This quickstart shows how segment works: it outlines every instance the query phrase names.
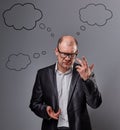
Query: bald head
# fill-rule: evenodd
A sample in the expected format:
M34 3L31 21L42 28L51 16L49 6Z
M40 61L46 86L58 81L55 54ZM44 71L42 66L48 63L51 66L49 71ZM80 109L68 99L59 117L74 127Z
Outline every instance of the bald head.
M68 35L60 37L57 44L58 49L60 45L63 44L68 45L66 46L71 46L76 45L76 47L78 47L78 43L76 39L72 36ZM64 42L63 43L63 41L64 41Z

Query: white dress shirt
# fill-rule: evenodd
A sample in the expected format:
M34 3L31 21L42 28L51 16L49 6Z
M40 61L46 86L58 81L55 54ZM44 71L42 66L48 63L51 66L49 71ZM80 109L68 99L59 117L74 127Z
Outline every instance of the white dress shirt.
M61 126L69 127L68 117L67 110L68 99L70 86L72 75L72 68L68 70L68 71L64 73L60 72L57 68L57 63L55 68L56 74L57 86L58 94L59 106L61 110L61 114L59 116L58 123L57 127L63 127Z

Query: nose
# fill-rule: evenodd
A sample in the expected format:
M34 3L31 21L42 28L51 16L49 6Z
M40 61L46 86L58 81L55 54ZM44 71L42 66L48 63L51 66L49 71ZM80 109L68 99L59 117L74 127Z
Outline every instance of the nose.
M71 58L68 54L65 58L67 60L71 60Z

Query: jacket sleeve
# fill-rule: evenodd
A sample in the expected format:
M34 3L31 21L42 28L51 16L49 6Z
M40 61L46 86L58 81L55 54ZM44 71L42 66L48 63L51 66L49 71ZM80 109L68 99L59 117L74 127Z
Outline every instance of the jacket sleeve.
M29 107L30 107L31 110L38 116L45 119L49 119L49 117L46 110L47 105L46 105L44 101L43 92L40 80L40 76L39 71L38 71L35 82L33 88L32 94Z
M93 72L90 77L90 78L85 81L83 81L83 87L86 97L87 104L93 108L96 108L100 106L102 102L102 100L101 93L99 92L97 84L95 79L95 75Z

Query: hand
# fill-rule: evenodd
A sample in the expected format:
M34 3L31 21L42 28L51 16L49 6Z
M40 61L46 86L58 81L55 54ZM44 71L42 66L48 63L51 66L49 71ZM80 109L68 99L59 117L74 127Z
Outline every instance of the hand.
M94 64L90 65L92 66L88 66L88 63L86 58L84 57L82 57L82 60L81 60L77 58L76 57L76 61L81 65L77 65L76 68L78 72L83 80L86 80L90 77L92 70L93 72Z
M58 120L59 116L61 112L60 108L58 111L58 112L55 113L51 106L47 106L47 112L51 119L52 118L56 120Z

